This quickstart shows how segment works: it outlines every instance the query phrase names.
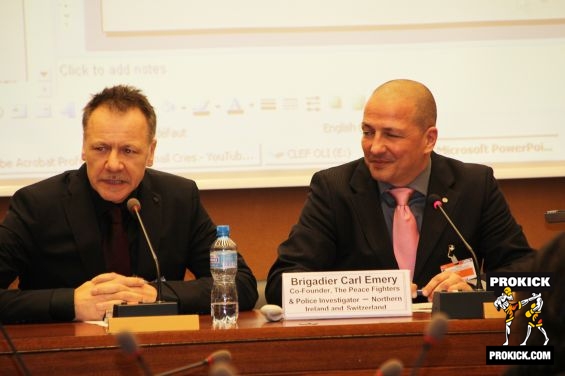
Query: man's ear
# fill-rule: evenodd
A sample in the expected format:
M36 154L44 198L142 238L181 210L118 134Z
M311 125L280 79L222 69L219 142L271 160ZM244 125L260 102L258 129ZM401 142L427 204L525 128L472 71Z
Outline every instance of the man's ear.
M425 150L430 153L432 152L435 146L437 140L438 134L437 128L434 126L428 128L425 133L425 139L426 145Z
M154 161L154 155L156 147L157 141L156 139L153 139L151 143L150 148L149 154L146 163L146 167L150 167L153 165Z

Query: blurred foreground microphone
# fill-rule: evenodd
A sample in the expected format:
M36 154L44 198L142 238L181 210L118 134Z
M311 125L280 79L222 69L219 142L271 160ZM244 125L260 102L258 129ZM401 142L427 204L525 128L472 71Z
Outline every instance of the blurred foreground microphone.
M7 331L5 329L2 323L0 321L0 330L2 334L9 346L11 353L14 357L19 370L22 375L27 376L31 375L25 363L20 355L11 338Z
M137 363L145 376L152 376L153 374L146 362L139 348L136 340L132 334L128 332L119 332L116 336L118 343L120 347L125 353L134 357Z
M477 278L476 289L473 291L449 292L435 292L433 299L432 312L445 312L449 317L454 319L473 318L484 318L483 303L488 302L492 302L495 300L493 292L484 291L482 287L482 282L480 278L480 270L478 260L476 254L473 249L444 210L442 201L439 195L431 193L428 197L428 202L432 205L434 209L439 210L472 256L473 264Z
M448 317L442 313L437 313L432 315L432 319L424 333L424 342L420 354L415 363L412 369L411 375L414 376L418 373L422 365L423 361L431 347L441 342L447 330L448 322Z
M212 365L209 371L208 375L211 376L234 376L238 375L237 371L235 369L232 365L228 363L222 362L223 363L219 363Z
M178 315L178 306L177 302L166 302L162 300L162 277L159 262L140 215L141 205L138 199L134 198L130 198L127 202L127 207L131 214L137 218L154 261L156 269L156 274L157 278L156 283L157 293L156 302L153 303L125 304L114 305L113 317L150 316L171 315Z
M381 367L377 371L375 375L376 376L400 376L402 372L403 368L403 365L401 361L397 359L390 359L381 365Z
M189 370L199 367L209 365L217 365L230 363L232 358L231 353L227 350L218 350L207 357L203 360L164 372L158 374L155 376L167 376L175 374ZM235 373L222 373L218 370L217 376L224 375L230 375Z

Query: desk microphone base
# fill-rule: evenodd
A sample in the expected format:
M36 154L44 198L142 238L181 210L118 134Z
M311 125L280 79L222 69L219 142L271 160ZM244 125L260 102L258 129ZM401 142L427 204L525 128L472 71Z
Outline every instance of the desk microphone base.
M481 319L485 317L484 314L483 303L488 302L494 302L495 299L493 291L462 291L460 292L435 292L434 294L432 308L432 314L436 312L442 312L448 315L450 319Z
M127 304L128 303L114 305L112 317L116 318L121 317L153 316L178 315L178 302L155 302L153 303L149 303Z

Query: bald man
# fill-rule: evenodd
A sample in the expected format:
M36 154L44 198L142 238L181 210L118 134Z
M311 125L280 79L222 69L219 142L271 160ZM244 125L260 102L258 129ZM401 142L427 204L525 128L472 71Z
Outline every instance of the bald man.
M408 188L413 191L407 203L415 219L418 235L411 271L413 293L420 287L424 296L418 300L431 300L435 291L472 290L471 286L457 273L441 270L441 266L451 262L447 255L449 248L454 248L454 254L460 261L471 257L464 244L442 216L425 202L429 194L438 194L442 199L444 209L473 248L485 271L507 271L519 269L518 264L533 254L521 228L514 219L494 177L491 167L463 162L436 154L434 148L438 135L436 102L430 90L424 84L411 80L399 79L384 83L375 90L365 105L361 128L362 132L361 143L364 157L339 166L317 172L312 178L307 200L296 225L292 228L288 238L278 247L278 256L270 270L266 287L266 298L270 304L282 304L282 273L348 270L370 270L399 269L399 262L393 248L393 217L396 206L392 188ZM397 241L407 236L397 234Z

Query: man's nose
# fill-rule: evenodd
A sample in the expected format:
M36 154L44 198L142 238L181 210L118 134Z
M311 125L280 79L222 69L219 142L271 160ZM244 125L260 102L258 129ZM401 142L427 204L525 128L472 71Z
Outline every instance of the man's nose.
M380 137L378 133L374 135L371 145L370 150L371 154L377 154L382 153L385 149L385 145L381 136Z
M106 163L106 167L111 170L116 170L121 169L122 165L119 154L117 150L113 150L109 153L108 158Z

